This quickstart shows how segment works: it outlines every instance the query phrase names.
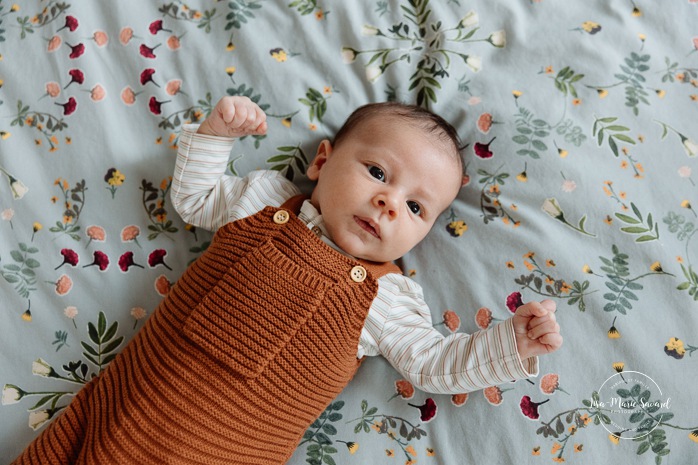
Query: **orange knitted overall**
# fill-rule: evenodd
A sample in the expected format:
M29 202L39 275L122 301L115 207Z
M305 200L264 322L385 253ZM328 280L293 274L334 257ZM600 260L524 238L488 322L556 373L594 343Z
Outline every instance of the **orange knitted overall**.
M286 463L306 430L352 378L360 362L356 358L359 337L369 308L377 292L377 277L398 267L357 262L330 248L290 211L268 207L255 215L220 227L207 251L185 272L142 329L100 376L85 385L65 410L38 436L14 463L21 464L149 465L176 464L266 465Z

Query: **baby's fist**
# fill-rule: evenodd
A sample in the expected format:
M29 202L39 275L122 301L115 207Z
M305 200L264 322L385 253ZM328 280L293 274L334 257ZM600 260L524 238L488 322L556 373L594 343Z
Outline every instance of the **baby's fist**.
M545 300L541 302L530 302L518 307L513 318L513 324L518 350L522 360L532 356L542 355L553 352L561 347L563 340L560 334L560 327L555 318L556 304L551 300Z
M210 115L200 126L197 132L203 134L225 137L241 137L249 135L261 135L265 134L267 129L266 116L262 109L247 97L231 97L227 96L220 99Z

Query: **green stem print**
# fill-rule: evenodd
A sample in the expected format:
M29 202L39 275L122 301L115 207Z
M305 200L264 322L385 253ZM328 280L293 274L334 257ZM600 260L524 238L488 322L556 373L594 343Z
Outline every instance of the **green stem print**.
M206 10L201 11L189 8L185 3L180 0L168 3L161 6L158 10L163 16L178 20L189 22L197 25L198 29L203 29L206 33L211 33L211 24L213 20L217 18L216 13L216 9Z
M522 146L516 153L522 156L529 156L534 159L540 159L540 152L545 152L549 148L544 139L548 137L554 129L558 135L564 136L565 141L578 147L585 141L587 136L583 134L582 127L573 124L573 120L569 118L565 119L567 105L567 101L565 98L562 115L556 123L551 125L546 121L540 118L536 118L532 112L519 104L518 97L515 102L519 113L514 114L517 134L512 137L512 141ZM566 86L563 92L567 96L567 88L568 84L556 81L556 87L562 85ZM560 153L559 147L557 152Z
M674 418L674 414L668 411L657 412L668 408L658 400L651 400L652 394L648 389L643 390L640 384L635 384L631 389L620 388L616 390L617 397L634 412L626 419L634 426L609 433L609 438L614 444L619 444L621 439L629 439L638 444L636 454L641 455L651 450L655 455L655 464L660 465L663 457L667 456L670 452L668 445L666 427L681 431L690 431L689 436L696 430L698 426L684 427L666 422ZM605 428L613 423L609 414L618 413L619 409L607 408L608 402L602 402L598 392L594 391L590 399L582 400L584 406L561 412L554 416L547 422L541 420L542 425L536 433L545 437L551 437L557 440L552 452L557 454L557 461L563 461L563 455L567 445L571 444L570 439L578 435L592 423L597 426L603 424ZM622 435L632 430L635 434L632 438ZM569 426L566 434L563 419Z
M662 220L667 224L669 231L676 234L679 241L686 240L685 251L685 259L688 266L681 261L681 265L682 271L686 280L678 285L677 289L683 291L688 291L689 296L693 297L694 301L698 301L698 274L694 269L689 252L689 246L690 242L698 230L692 222L686 220L684 216L670 211L667 216Z
M226 31L233 28L240 29L243 24L247 24L249 19L255 19L254 10L262 9L261 0L253 0L249 1L245 0L232 0L227 4L231 10L226 16L227 23L225 27Z
M418 440L427 436L427 432L410 422L402 418L378 413L378 409L374 407L369 408L367 400L363 400L361 404L361 409L362 413L361 417L346 422L359 421L355 426L354 433L358 435L362 430L366 433L370 433L372 429L380 434L387 434L389 438L397 443L402 450L408 462L413 459L409 452L414 452L413 448L409 443L414 439ZM394 432L390 430L391 428L399 431L399 438ZM398 422L401 424L398 429Z
M309 88L305 95L305 98L298 99L298 101L309 108L309 119L312 123L317 117L318 122L322 122L322 119L327 110L327 101L331 96L326 97L322 95L322 93L313 88Z
M40 267L40 263L35 259L30 256L40 252L36 247L30 247L23 243L18 243L19 250L12 250L10 254L15 263L4 264L2 269L0 269L0 274L9 284L13 284L17 293L24 298L29 298L31 292L36 290L35 286L37 282L36 273L36 269Z
M608 133L609 135L607 141L610 148L614 155L617 157L619 156L618 144L616 140L633 145L637 143L631 138L622 132L628 132L630 129L624 126L613 124L618 118L614 117L595 118L595 121L592 130L592 135L597 138L598 147L602 145L604 140L604 136ZM607 122L608 126L604 126Z
M81 228L78 224L80 215L84 208L86 199L85 191L88 189L85 184L85 180L81 180L71 189L67 180L59 178L53 183L61 188L64 198L64 211L62 221L57 221L56 225L48 229L52 232L70 236L73 240L80 241L81 239L78 233Z
M25 125L37 129L42 135L48 144L51 152L57 150L58 139L55 133L59 132L68 127L68 124L64 122L63 118L59 118L49 113L42 112L30 111L30 107L23 105L22 101L18 99L17 108L17 113L15 117L11 122L11 126L17 126L24 127ZM35 144L40 145L41 140L37 139Z
M474 73L481 69L481 57L461 51L460 44L486 42L497 48L503 48L506 43L505 31L492 32L485 38L474 38L475 33L479 30L479 19L477 13L473 11L468 13L454 25L448 27L441 21L430 21L432 11L428 0L409 0L400 4L403 19L386 29L368 25L364 26L362 33L368 36L374 36L394 42L397 46L364 50L358 50L351 47L343 47L342 52L344 63L353 63L360 54L371 54L365 65L367 79L372 82L376 81L392 66L398 63L405 63L411 66L416 63L414 70L410 77L409 91L416 91L416 104L428 108L437 101L437 91L441 89L441 80L449 76L452 58L461 59Z
M560 206L556 198L547 198L544 202L541 208L543 211L553 218L561 222L568 227L574 230L591 237L596 237L596 235L588 232L584 228L587 216L585 215L580 219L577 226L575 226L567 221L564 215L564 212Z
M639 113L639 104L642 103L649 105L647 98L648 94L644 87L646 80L642 73L647 72L650 68L648 64L651 56L647 54L641 55L632 51L630 55L624 59L624 64L619 65L622 72L614 75L619 81L613 84L604 86L585 86L588 88L592 88L599 92L621 85L625 86L626 106L631 107L636 117Z
M21 39L25 39L28 34L33 34L36 29L46 26L56 20L72 6L65 2L51 1L42 7L42 11L30 18L29 16L23 17L18 17L17 20L21 29Z
M270 169L281 172L285 172L285 177L291 181L293 181L296 171L301 175L305 174L305 169L308 163L308 160L299 143L297 146L287 146L277 147L277 151L282 152L268 159L267 163L272 164ZM294 170L294 164L296 168Z
M480 196L480 206L484 223L487 224L491 221L501 217L503 222L517 226L521 223L516 220L503 208L499 199L501 193L500 186L505 185L505 180L509 177L509 173L499 173L501 166L492 174L480 168L477 173L482 177L478 180L483 186Z
M557 279L549 273L543 270L535 259L535 255L533 252L526 254L524 264L531 273L527 275L523 274L518 278L514 279L515 283L521 286L522 289L526 288L539 295L545 297L550 297L562 299L567 299L568 306L578 304L578 309L582 312L586 310L586 304L583 298L598 291L587 292L590 284L588 280L581 282L574 280L571 287L564 279ZM552 261L548 261L549 266L555 266L550 264Z
M666 138L669 130L675 133L680 139L687 156L692 157L698 156L698 143L697 143L676 130L667 124L657 120L653 120L661 125L662 125L663 131L661 138L662 140Z
M605 272L608 279L605 284L611 292L604 294L604 299L608 301L604 307L604 311L609 312L617 311L623 315L627 315L627 311L633 308L631 301L640 301L635 291L641 291L644 287L638 281L648 276L657 275L663 275L674 276L674 275L663 271L659 263L655 263L650 267L651 271L637 276L633 278L629 278L630 274L628 264L628 255L620 252L615 243L612 247L613 257L611 258L599 257L603 264L600 269Z
M84 360L71 361L61 367L66 375L61 375L47 362L40 357L32 363L32 373L36 376L53 379L82 386L86 384L104 370L109 363L116 357L118 350L124 339L121 335L117 338L118 322L113 322L110 326L104 313L100 311L96 325L90 322L88 326L88 341L81 342ZM68 402L62 405L57 405L65 396L71 396L75 394L73 390L63 391L27 391L14 384L5 384L2 393L2 406L18 403L25 398L40 396L39 400L29 409L29 426L34 430L38 429L66 407ZM98 371L93 370L89 365L94 365Z
M167 219L167 210L165 209L166 201L169 197L169 193L172 181L171 177L162 180L159 189L155 188L151 182L143 179L140 188L143 192L142 197L142 202L151 223L148 228L151 232L148 236L149 241L155 239L159 234L163 234L170 239L175 240L166 233L174 233L178 232L178 228L174 226L172 220Z
M161 121L158 125L159 128L166 130L179 131L179 128L184 122L189 123L196 123L209 116L213 108L211 93L206 93L206 100L198 100L197 104L181 110L176 111L167 116L163 116ZM173 142L176 144L177 140Z
M669 57L665 57L666 68L662 77L662 82L669 82L673 83L675 79L681 83L688 83L698 78L698 68L679 68L679 62L672 62Z
M630 202L631 208L635 217L630 216L622 213L614 213L617 218L630 226L619 228L624 232L628 234L642 235L636 239L635 242L639 243L657 240L659 239L658 223L655 223L651 213L648 214L646 220L646 224L644 223L643 216L638 207L632 202Z
M338 432L337 428L331 424L342 420L343 416L339 411L344 407L345 402L340 400L331 403L321 415L313 422L305 433L298 447L307 444L307 462L311 465L319 465L323 464L331 465L335 463L333 456L339 452L333 445L332 436L336 436Z
M317 0L295 0L288 4L288 8L295 9L303 16L311 14L317 11L316 15L317 14L321 14L322 19L325 19L330 12L331 11L322 10L322 8L317 5Z

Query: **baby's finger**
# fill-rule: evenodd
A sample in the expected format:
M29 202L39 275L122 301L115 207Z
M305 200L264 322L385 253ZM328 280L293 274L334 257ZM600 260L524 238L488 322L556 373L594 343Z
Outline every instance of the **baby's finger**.
M529 330L527 334L529 338L533 339L537 339L546 334L551 333L559 333L560 329L559 325L555 322L549 320Z
M554 313L556 310L556 304L553 300L547 299L544 300L540 302L541 306L550 312Z
M535 317L533 318L528 322L527 329L532 329L544 323L551 321L555 322L555 319L551 317L551 314L546 314L546 315L539 317Z
M233 119L228 124L229 128L234 129L239 129L243 128L247 121L249 111L248 108L242 105L236 105L235 109L235 113Z
M554 351L558 349L562 346L563 342L563 338L560 334L556 333L549 333L543 336L537 341L548 346L550 352Z

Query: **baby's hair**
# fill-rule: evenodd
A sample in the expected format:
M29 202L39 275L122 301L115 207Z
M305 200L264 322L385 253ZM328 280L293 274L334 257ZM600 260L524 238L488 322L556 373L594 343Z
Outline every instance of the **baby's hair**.
M458 166L462 170L461 150L464 148L456 130L452 125L440 116L419 106L395 102L383 102L366 104L356 109L347 119L335 136L332 145L336 146L345 138L362 122L373 117L390 116L396 116L416 125L427 132L435 135L452 145Z

